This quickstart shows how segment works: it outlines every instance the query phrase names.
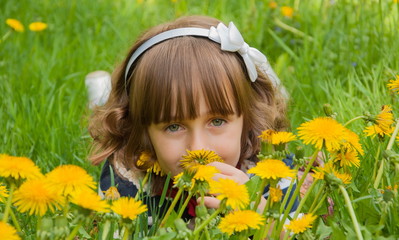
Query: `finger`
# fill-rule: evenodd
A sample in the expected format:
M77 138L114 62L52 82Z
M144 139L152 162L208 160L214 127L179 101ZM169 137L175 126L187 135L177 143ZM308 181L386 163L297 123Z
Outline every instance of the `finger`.
M220 200L214 197L205 196L204 199L204 204L207 208L211 208L215 209L219 208L220 204ZM201 201L200 197L198 200L197 198L197 202L199 205Z
M222 178L224 179L228 178L231 179L240 184L243 184L249 180L248 176L242 171L228 164L219 162L213 162L208 164L209 166L213 166L217 168L220 172L221 173L216 173L213 178L216 182L217 181Z
M245 178L241 177L241 178L237 176L233 175L233 176L221 174L222 173L218 173L214 174L214 175L212 179L215 181L219 181L219 179L230 179L234 181L239 184L243 184L248 180Z
M217 168L221 173L227 175L231 175L229 176L236 174L239 170L235 167L225 163L215 161L208 164L209 166L213 166Z

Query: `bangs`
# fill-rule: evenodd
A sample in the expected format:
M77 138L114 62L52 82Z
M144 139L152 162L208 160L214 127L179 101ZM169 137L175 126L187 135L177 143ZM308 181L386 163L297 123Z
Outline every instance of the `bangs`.
M225 116L234 114L241 115L245 101L240 93L244 91L246 79L242 71L243 67L242 60L234 53L225 52L220 49L220 45L204 38L186 36L169 40L154 46L142 55L133 72L131 81L135 81L134 87L130 89L131 106L132 113L141 113L141 116L132 116L139 118L142 125L148 125L152 123L170 122L197 118L200 112L199 101L203 97L208 108L210 114Z

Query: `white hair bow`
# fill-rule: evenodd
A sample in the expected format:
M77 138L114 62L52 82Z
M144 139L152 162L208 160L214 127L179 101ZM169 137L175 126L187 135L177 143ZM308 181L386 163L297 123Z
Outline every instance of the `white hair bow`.
M210 28L208 37L212 40L221 44L221 49L225 51L238 52L242 57L246 66L251 81L255 82L258 76L256 68L256 65L260 66L263 64L267 63L267 57L258 50L249 46L244 40L241 34L234 24L231 21L228 28L222 23L218 24L217 28L213 27Z

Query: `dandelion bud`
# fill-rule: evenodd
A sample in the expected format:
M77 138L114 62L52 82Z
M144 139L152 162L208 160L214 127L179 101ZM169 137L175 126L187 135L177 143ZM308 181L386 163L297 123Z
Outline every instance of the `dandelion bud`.
M330 104L324 104L323 107L324 112L326 116L332 116L333 114L332 109Z
M383 196L383 200L386 202L392 202L394 199L394 193L390 190L388 189L384 191Z
M200 218L205 218L208 214L207 208L203 205L198 205L195 210L196 212L196 216Z
M37 231L37 238L42 239L52 238L51 237L53 229L53 221L51 218L47 217L46 217L41 220L40 228Z
M63 216L59 216L55 218L55 224L53 232L55 235L55 239L62 239L68 236L69 235L69 231L68 222L67 218Z
M337 177L332 173L326 173L324 178L328 185L332 187L337 187L342 184L343 184L343 181Z

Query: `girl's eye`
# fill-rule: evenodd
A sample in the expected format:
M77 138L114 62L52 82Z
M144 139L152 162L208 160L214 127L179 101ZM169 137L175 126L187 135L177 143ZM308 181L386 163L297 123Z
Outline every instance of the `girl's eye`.
M171 132L175 132L179 130L180 130L180 125L176 124L173 124L169 125L166 129L166 130Z
M226 121L222 119L213 119L211 122L212 125L217 127L223 125Z

